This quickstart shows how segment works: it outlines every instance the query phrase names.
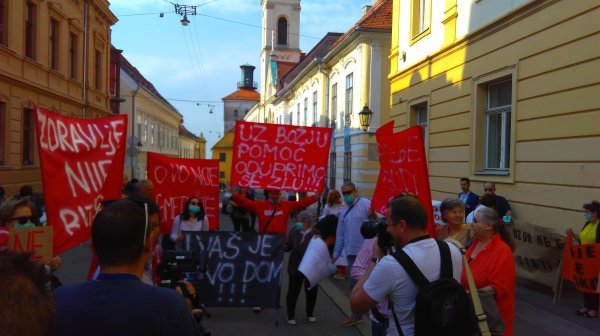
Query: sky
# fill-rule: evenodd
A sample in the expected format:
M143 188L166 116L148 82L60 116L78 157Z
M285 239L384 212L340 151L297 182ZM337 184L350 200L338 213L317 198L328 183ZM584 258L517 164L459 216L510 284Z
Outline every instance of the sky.
M117 48L123 50L123 54L183 116L185 127L197 135L202 133L207 140L207 158L211 157L210 149L223 134L223 105L221 99L237 90L237 82L241 80L240 65L249 63L257 67L254 73L254 81L260 82L261 20L261 0L174 0L170 2L163 0L110 0L110 8L119 20L112 28L112 44ZM328 32L346 32L362 15L363 5L371 4L372 0L301 0L300 45L303 52L308 52ZM187 17L191 22L186 28L180 24L182 17L176 14L172 3L197 6L197 15Z

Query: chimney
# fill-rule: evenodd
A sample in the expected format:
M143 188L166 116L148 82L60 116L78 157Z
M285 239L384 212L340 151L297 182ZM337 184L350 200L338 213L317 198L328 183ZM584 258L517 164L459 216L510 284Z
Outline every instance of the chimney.
M365 5L363 8L363 15L365 15L372 7L372 5Z

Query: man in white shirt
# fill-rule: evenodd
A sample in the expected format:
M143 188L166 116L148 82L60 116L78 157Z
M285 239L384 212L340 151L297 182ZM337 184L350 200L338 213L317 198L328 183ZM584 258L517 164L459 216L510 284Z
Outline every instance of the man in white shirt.
M417 287L404 269L393 256L385 254L376 244L374 250L374 255L380 259L378 263L373 262L363 277L352 290L351 297L351 311L366 312L378 303L388 297L393 305L393 310L402 329L403 336L414 336L414 313L417 291ZM391 235L397 248L401 248L414 262L429 281L437 280L440 275L440 252L436 241L427 234L427 214L424 208L414 196L403 196L393 199L388 205L387 222L388 226L387 230ZM460 282L462 267L462 257L458 248L452 244L448 244L450 248L453 272L453 277ZM399 335L393 319L390 318L387 335Z

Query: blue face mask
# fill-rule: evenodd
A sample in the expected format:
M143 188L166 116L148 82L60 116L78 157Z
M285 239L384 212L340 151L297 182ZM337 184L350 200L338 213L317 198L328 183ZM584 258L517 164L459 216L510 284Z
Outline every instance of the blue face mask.
M299 231L303 231L303 224L302 222L298 222L295 224L295 228Z
M348 195L343 197L344 202L349 205L353 203L355 200L355 199L354 195Z
M592 218L591 214L586 214L588 213L584 214L586 221L589 222L593 219Z
M35 228L36 226L35 224L31 223L21 224L17 223L15 226L15 228L19 229L20 228Z
M188 208L188 209L191 213L196 214L200 212L200 207L198 206L193 205L189 205Z

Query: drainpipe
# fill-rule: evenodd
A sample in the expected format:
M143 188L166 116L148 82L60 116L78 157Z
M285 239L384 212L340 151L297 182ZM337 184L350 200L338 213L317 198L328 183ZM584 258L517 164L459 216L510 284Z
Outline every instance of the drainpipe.
M88 47L89 13L89 4L87 0L84 3L84 41L83 46L84 44L83 57L83 102L84 104L82 110L82 118L86 118L88 103L88 92L87 88L88 82L87 84L88 78Z
M136 123L135 114L135 98L140 88L139 84L137 88L132 95L132 111L131 128L132 140L135 135L135 121ZM134 151L132 150L131 149L130 154L131 178L134 178L134 174L133 155ZM133 148L137 148L137 144L134 144L132 141L131 147Z

